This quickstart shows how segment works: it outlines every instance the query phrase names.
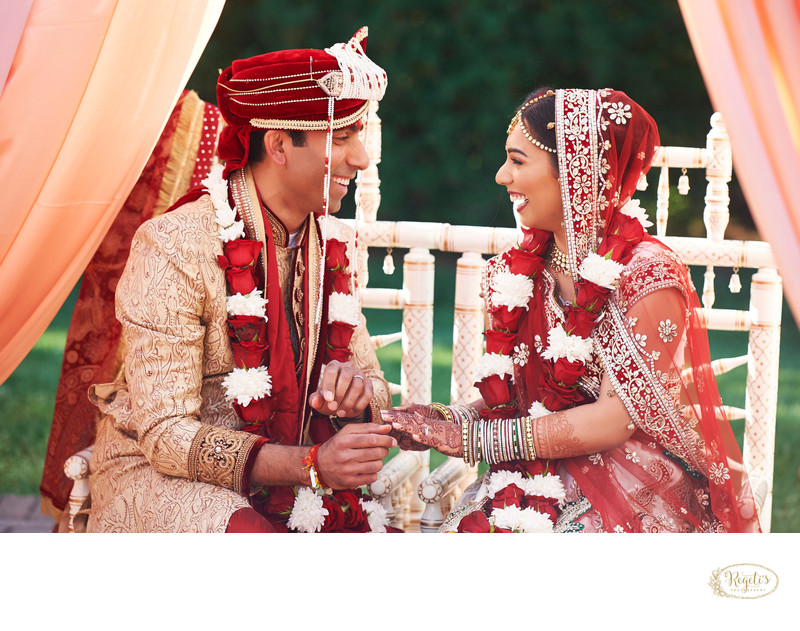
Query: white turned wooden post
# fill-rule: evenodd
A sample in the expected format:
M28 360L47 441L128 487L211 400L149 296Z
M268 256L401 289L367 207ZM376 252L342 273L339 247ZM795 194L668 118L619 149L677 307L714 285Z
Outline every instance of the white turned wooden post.
M479 291L484 260L478 252L465 252L457 263L455 295L451 384L451 404L465 404L479 398L480 394L474 384L478 366L483 347L483 333L484 325L483 302ZM444 520L445 515L463 487L460 481L468 483L475 479L477 469L469 467L461 458L449 458L421 483L418 490L419 497L426 505L420 521L420 532L436 532Z
M660 170L657 188L657 199L656 222L657 236L660 238L666 236L666 232L669 213L669 177L667 164L665 163Z
M752 321L750 331L746 407L748 411L745 421L745 431L743 455L745 466L758 501L760 526L765 533L771 530L772 487L774 468L775 427L777 411L777 397L779 368L780 334L782 311L782 280L774 269L762 268L752 277L750 306Z
M431 402L432 392L431 388L433 344L433 311L435 259L428 249L414 247L404 256L403 279L404 307L402 328L403 334L402 340L403 356L402 363L401 402L426 404Z
M704 212L703 216L708 240L714 243L722 242L729 219L729 190L728 185L732 175L732 156L730 143L722 117L718 112L711 116L711 129L707 137L706 149L707 153L706 176L708 183L706 190ZM714 285L715 273L712 265L707 265L704 277L704 285L702 295L703 307L712 308L715 301L715 292Z
M484 260L478 252L466 252L458 259L455 289L453 340L453 351L451 377L451 404L467 404L479 398L480 394L474 384L483 346L484 315L480 284Z
M403 529L407 529L409 524L419 519L419 515L415 515L415 506L413 502L409 502L408 492L403 493L403 488L413 485L414 490L419 482L414 483L412 479L421 468L427 473L429 460L429 452L401 451L386 464L378 475L378 479L369 486L370 495L376 500L380 501L386 509L391 525Z
M420 521L420 532L425 533L436 533L443 522L446 515L452 507L459 490L463 490L463 478L470 470L463 460L455 458L449 458L420 483L418 490L419 498L427 505ZM473 471L472 480L475 477Z
M68 532L74 533L74 519L83 504L90 494L90 484L89 480L90 468L90 463L93 447L90 447L74 455L67 459L64 466L64 471L66 476L74 481L70 494L68 502L69 521L68 522Z
M403 276L404 303L402 329L401 403L415 403L426 404L431 402L432 391L433 337L433 310L435 259L426 248L413 247L404 257ZM406 492L409 503L409 521L419 521L424 510L424 504L417 496L416 489L420 483L429 473L430 452L420 452L423 460L417 470L408 477Z

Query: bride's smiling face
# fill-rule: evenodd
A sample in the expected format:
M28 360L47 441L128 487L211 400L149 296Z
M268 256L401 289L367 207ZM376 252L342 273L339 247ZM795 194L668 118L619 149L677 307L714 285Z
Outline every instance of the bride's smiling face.
M558 233L564 218L559 185L551 154L533 145L525 136L518 124L508 136L506 143L506 160L496 174L496 182L507 189L512 203L522 225L529 228L536 228Z

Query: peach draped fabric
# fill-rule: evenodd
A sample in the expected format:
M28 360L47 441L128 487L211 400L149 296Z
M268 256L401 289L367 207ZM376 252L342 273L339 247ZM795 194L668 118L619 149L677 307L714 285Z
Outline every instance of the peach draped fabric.
M685 23L714 108L722 113L731 139L734 163L738 177L759 231L772 246L780 268L785 271L800 269L800 124L800 0L679 0ZM783 278L787 298L796 321L800 322L800 276L785 274Z
M0 99L0 189L4 195L0 232L0 384L13 372L55 315L86 266L137 179L218 20L225 0L180 1L150 0L34 0Z

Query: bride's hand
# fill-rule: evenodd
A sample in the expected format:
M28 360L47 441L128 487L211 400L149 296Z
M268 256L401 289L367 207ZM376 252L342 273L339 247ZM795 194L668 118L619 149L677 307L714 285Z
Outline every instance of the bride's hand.
M423 448L432 448L448 456L461 457L462 453L461 440L461 429L459 425L441 419L437 413L426 406L417 406L413 404L380 412L383 422L392 424L393 429L391 433L398 441L402 447L405 440L409 439ZM434 416L427 416L427 412L416 410L420 407L426 408Z

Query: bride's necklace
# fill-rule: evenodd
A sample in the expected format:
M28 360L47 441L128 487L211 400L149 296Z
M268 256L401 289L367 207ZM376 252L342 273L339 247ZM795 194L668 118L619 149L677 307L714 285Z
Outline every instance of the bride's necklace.
M547 260L553 269L571 278L571 275L568 256L558 248L554 241L550 247L547 256Z

